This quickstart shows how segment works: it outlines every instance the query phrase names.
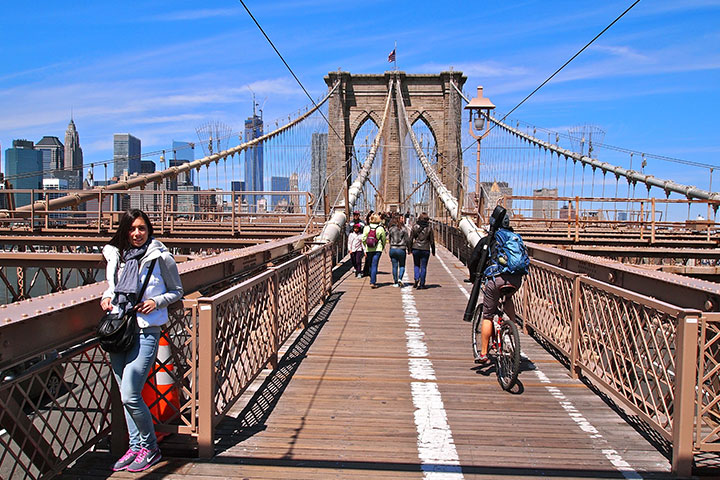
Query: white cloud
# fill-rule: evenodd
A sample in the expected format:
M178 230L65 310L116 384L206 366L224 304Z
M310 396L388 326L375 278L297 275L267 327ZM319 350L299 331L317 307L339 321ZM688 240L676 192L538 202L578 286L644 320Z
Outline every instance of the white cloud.
M525 75L529 73L525 67L517 66L508 66L499 64L496 62L461 62L448 65L444 65L437 63L426 63L413 68L413 70L435 72L452 69L456 71L462 71L466 76L489 77L506 77L510 76L515 77Z
M611 55L622 58L635 61L646 61L651 59L648 56L641 54L626 46L595 45L590 47L589 50L594 51L609 53Z
M234 16L244 12L244 10L240 8L226 8L222 9L209 9L189 10L173 12L150 17L146 20L153 21L183 21L205 19L209 18Z

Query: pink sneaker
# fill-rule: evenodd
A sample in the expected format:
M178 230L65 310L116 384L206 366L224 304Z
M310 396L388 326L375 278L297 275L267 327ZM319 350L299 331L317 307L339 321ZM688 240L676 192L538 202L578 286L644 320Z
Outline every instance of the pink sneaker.
M132 449L128 449L128 451L116 462L112 468L113 471L121 471L126 470L129 465L134 462L139 452L133 451Z
M162 458L160 450L157 446L153 451L143 447L137 455L135 459L127 468L127 472L138 472L146 470L158 462Z

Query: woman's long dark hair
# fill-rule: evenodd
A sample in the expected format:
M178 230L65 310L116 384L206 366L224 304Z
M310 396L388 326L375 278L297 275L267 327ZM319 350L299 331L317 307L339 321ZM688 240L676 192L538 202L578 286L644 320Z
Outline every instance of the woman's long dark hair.
M137 218L142 217L148 228L148 239L152 238L153 234L153 227L146 213L138 209L132 209L125 212L122 216L117 230L109 242L109 244L115 246L119 250L121 254L128 249L131 248L131 244L129 240L129 235L132 224Z

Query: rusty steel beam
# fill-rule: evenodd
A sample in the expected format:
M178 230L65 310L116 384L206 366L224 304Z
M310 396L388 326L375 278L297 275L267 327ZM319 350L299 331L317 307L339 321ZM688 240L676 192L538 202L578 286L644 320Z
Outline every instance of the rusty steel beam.
M47 236L25 235L18 235L4 236L0 235L0 245L40 245L56 247L77 246L89 247L106 245L109 241L111 236L65 236L51 235ZM265 238L248 238L214 237L199 238L196 236L187 238L181 237L154 236L170 248L239 248L266 243L278 240L277 236Z
M104 257L99 253L73 253L39 252L32 253L26 252L0 252L0 267L15 267L19 266L24 267L49 268L105 268L105 264ZM184 263L190 258L186 255L174 255L175 259L177 263Z
M0 305L0 368L12 362L35 356L46 351L68 347L92 338L102 312L99 305L100 298L107 285L105 281L6 305ZM313 235L299 235L265 244L222 253L208 258L189 261L178 265L184 289L187 295L205 285L220 281L235 274L264 265L273 260L298 250L312 239Z
M637 247L617 246L595 245L567 245L562 247L565 250L595 256L617 257L650 258L665 258L688 259L696 258L720 260L720 250L716 248L698 248L666 247L643 246Z
M574 272L584 274L589 277L681 307L714 312L720 311L720 284L659 271L650 271L640 267L624 264L613 260L581 254L530 242L526 242L530 255L537 260Z
M606 236L580 236L576 242L573 237L568 239L567 235L545 236L538 236L518 231L521 236L529 241L539 243L555 245L606 246L629 247L647 247L651 245L659 247L678 248L685 247L702 249L700 248L712 249L718 247L717 241L698 239L692 240L688 239L662 239L656 238L653 243L649 234L646 234L644 239L638 238L625 238L610 235Z

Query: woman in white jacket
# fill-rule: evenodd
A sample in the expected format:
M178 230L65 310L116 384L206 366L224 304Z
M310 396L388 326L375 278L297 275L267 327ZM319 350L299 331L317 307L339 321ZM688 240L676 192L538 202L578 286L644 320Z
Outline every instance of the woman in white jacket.
M103 249L103 254L107 262L106 274L108 286L101 301L102 310L118 312L136 308L139 330L138 337L130 351L122 353L110 353L112 369L121 394L129 436L129 449L113 466L114 471L126 470L136 472L145 470L159 461L161 457L155 433L151 414L141 395L142 389L155 360L162 326L168 321L167 307L182 297L183 289L174 258L162 243L152 238L153 228L146 214L142 210L134 209L126 212L121 219L116 233ZM143 298L136 298L147 275L151 276ZM147 271L153 259L157 259L151 272Z

